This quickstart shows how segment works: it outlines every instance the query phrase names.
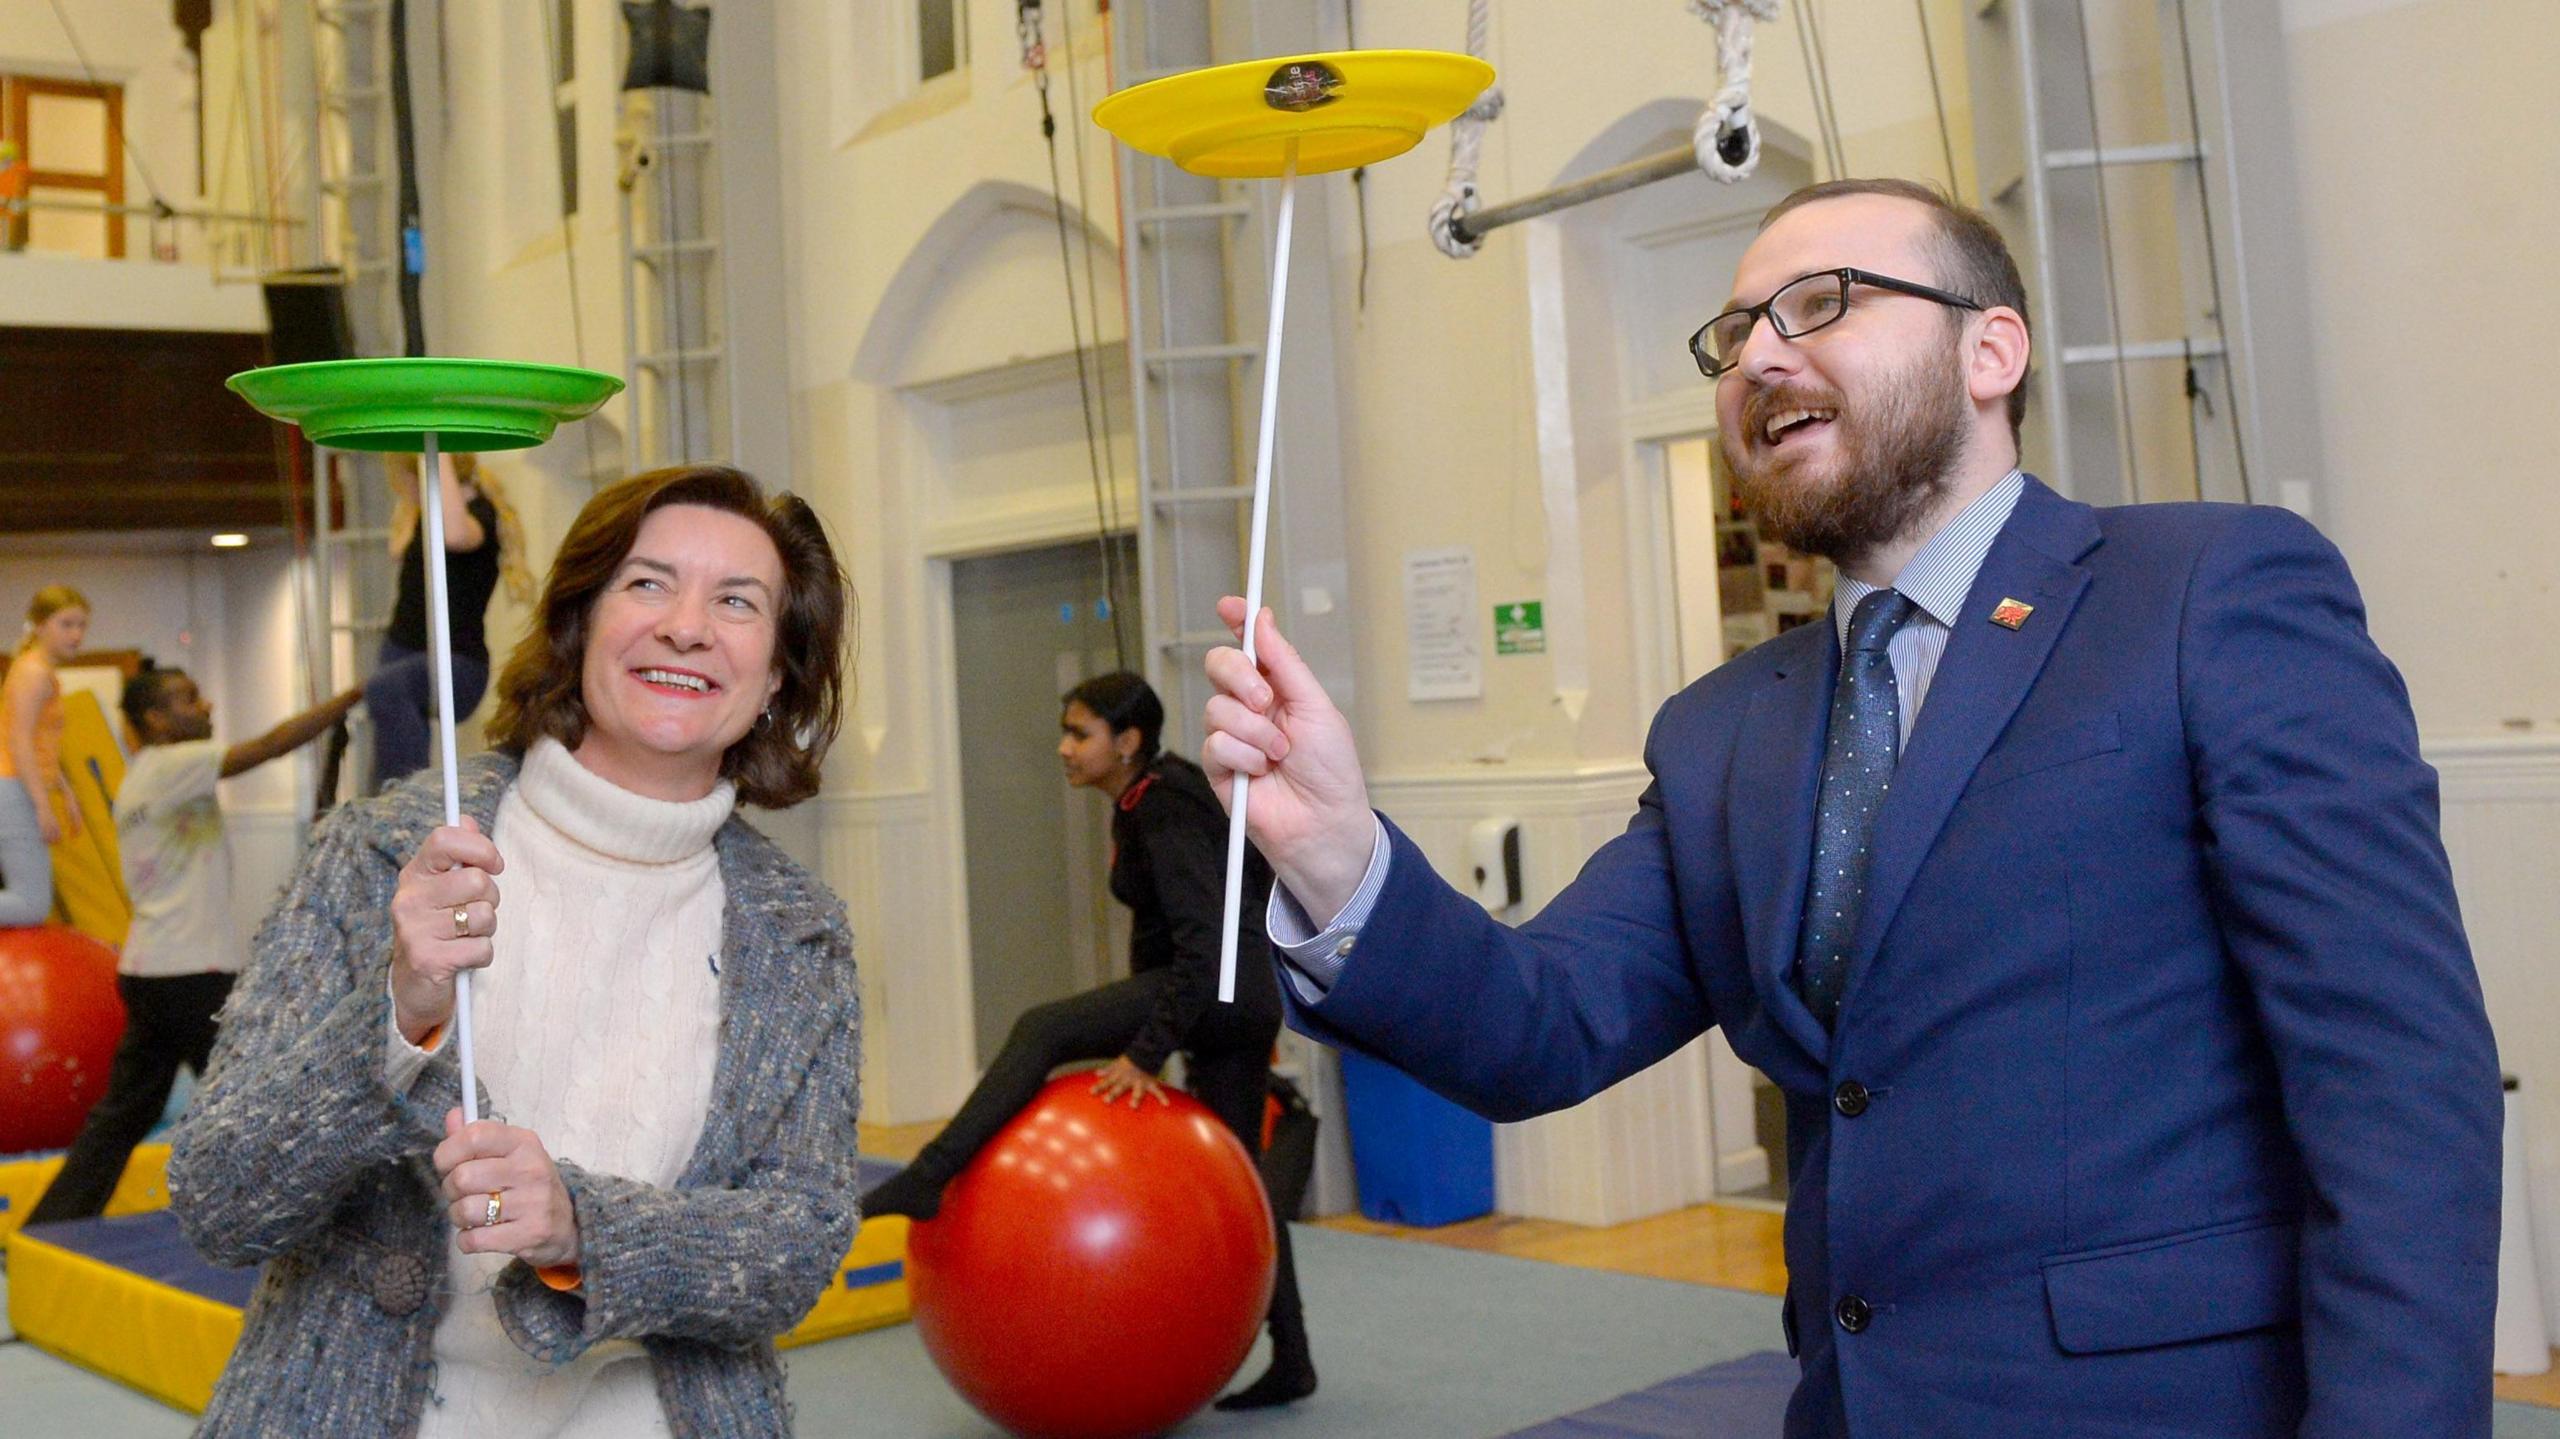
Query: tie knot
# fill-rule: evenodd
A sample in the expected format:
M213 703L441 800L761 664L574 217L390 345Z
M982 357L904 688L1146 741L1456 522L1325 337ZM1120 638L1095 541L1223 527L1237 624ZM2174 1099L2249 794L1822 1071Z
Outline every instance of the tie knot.
M1847 649L1850 653L1883 653L1890 639L1915 610L1913 602L1897 590L1887 588L1872 592L1860 600L1853 610L1848 630Z

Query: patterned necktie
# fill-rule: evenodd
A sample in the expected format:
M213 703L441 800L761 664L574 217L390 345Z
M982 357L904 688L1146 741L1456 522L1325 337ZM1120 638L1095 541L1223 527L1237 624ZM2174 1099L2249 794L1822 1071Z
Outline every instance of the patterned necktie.
M1914 603L1894 589L1882 589L1863 597L1853 611L1842 668L1832 706L1818 801L1812 873L1798 955L1797 976L1803 999L1828 1030L1841 1007L1848 958L1863 908L1873 826L1896 765L1899 741L1898 688L1887 650L1891 637L1915 611Z

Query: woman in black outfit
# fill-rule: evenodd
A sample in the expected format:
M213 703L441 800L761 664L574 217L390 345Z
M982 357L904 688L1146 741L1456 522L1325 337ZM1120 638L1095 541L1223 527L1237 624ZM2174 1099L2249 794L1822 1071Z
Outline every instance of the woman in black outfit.
M1175 1049L1187 1053L1190 1090L1255 1154L1259 1152L1270 1053L1281 1024L1281 1004L1262 929L1272 872L1249 850L1235 1004L1215 1003L1223 904L1227 817L1198 765L1158 749L1163 705L1141 676L1115 672L1086 681L1064 696L1059 753L1070 784L1100 791L1114 801L1111 892L1133 911L1130 978L1027 1011L958 1114L906 1169L862 1197L863 1213L929 1219L938 1211L942 1188L1038 1093L1053 1068L1075 1061L1110 1058L1093 1086L1104 1098L1164 1099L1157 1074ZM1279 1215L1275 1285L1268 1320L1275 1347L1272 1367L1252 1385L1217 1402L1230 1410L1282 1405L1313 1393L1317 1384L1305 1330L1286 1217Z
M397 500L389 541L400 566L396 599L365 694L373 736L372 788L377 792L428 765L434 696L417 460L403 456L390 461ZM513 513L492 478L480 471L473 454L442 455L438 491L444 514L456 722L478 707L490 677L484 613L502 577L515 600L528 602L533 591Z

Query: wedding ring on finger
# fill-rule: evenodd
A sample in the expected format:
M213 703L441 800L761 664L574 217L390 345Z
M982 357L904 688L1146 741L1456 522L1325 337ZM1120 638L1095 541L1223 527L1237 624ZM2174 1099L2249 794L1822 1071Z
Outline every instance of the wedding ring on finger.
M486 1203L480 1227L493 1227L501 1222L502 1210L501 1192L493 1191L486 1196Z
M453 930L453 938L458 939L467 938L470 934L470 922L468 906L454 908L452 912Z

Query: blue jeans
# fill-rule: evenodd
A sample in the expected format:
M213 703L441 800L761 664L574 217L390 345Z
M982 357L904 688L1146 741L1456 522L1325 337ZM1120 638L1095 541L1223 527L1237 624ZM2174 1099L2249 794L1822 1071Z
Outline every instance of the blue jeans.
M42 838L37 810L23 780L0 777L0 928L43 924L50 916L54 901L49 850Z
M376 669L366 683L366 702L373 729L372 789L377 792L430 764L429 743L435 703L433 671L428 654L386 642L381 646ZM458 721L476 708L485 692L490 672L487 657L457 654L453 658L454 709Z

